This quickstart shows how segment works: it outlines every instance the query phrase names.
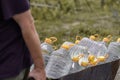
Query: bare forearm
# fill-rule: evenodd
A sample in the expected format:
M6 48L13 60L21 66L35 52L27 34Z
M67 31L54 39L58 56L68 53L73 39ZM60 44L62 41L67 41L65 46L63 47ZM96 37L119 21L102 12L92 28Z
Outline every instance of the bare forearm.
M43 64L42 53L41 55L40 41L37 33L35 29L27 28L26 29L28 30L23 29L25 30L22 30L22 34L25 41L27 45L27 47L28 47L34 62L35 66L35 67L44 68ZM30 25L31 27L35 25L33 24Z
M42 57L40 45L40 41L37 33L35 27L33 18L31 14L30 10L27 11L23 13L14 15L13 18L19 25L20 28L24 39L27 46L29 50L31 55L34 62L35 67L30 74L30 76L34 77L36 80L44 80L46 79L45 74L44 65Z
M43 62L40 46L40 41L37 33L35 27L33 18L31 14L30 10L26 11L26 12L13 16L13 18L19 25L21 29L23 37L28 48L32 57L36 68L40 67L38 68L44 68L43 63Z

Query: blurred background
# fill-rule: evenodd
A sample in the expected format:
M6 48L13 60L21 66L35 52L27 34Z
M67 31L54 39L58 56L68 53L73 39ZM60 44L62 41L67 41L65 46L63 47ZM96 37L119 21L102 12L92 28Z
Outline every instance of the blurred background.
M96 33L100 35L100 40L110 34L111 35L113 36L113 41L120 37L120 0L30 0L31 5L32 15L33 15L35 20L35 24L41 40L42 43L46 37L49 37L54 36L58 38L58 41L54 44L58 46L59 46L65 41L75 41L75 37L77 36L86 37L84 36L88 37L91 35L96 34Z

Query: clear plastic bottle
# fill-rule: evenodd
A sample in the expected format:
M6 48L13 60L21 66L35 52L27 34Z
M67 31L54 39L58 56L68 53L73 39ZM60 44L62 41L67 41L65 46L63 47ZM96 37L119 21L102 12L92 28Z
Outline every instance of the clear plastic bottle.
M88 50L89 49L85 48L83 50L84 56L80 59L79 60L78 64L79 62L79 64L82 68L80 69L84 69L88 67L89 66L88 55L89 55Z
M107 53L111 56L109 56L109 61L112 61L118 59L116 58L120 58L120 42L111 42L108 47Z
M72 64L72 62L69 55L68 50L69 49L67 45L61 45L63 46L59 49L55 51L53 51L49 61L47 65L45 71L46 69L46 75L48 78L57 79L68 74Z
M120 58L120 38L117 39L117 42L111 43L111 45L110 46L109 49L110 49L110 53L113 50L114 53L116 53L118 57ZM115 80L119 80L119 76L120 76L120 66L116 75ZM111 47L114 44L113 49L112 49L112 47ZM111 49L112 49L112 50Z
M97 65L98 64L98 62L105 62L106 59L107 59L107 49L106 46L104 44L99 44L100 43L94 42L94 44L91 46L91 48L89 48L88 52L89 52L89 56L88 59L92 66L92 64L94 65ZM93 64L94 63L94 64Z
M108 57L107 48L104 44L99 44L99 50L97 54L97 58L99 62L105 62Z
M53 37L49 37L51 38L46 38L44 42L44 43L41 44L42 56L43 56L45 67L47 65L50 55L54 50L52 44L57 41L57 38Z
M81 58L78 63L79 63L79 64L82 68L83 69L87 68L89 66L88 55L85 54L84 57Z
M49 60L51 54L54 50L52 44L57 41L57 38L55 37L49 37L51 38L46 38L44 42L39 46L41 46L42 54L44 62L45 67L46 66ZM34 64L33 64L30 69L31 72L34 68Z
M88 57L83 57L84 60L88 60L90 64L94 66L95 65L97 64L97 58L96 58L98 50L99 50L97 42L89 38L83 38L78 45L86 47L86 49L87 49L89 54ZM91 36L91 38L92 38L92 37ZM94 38L95 38L95 37L94 36ZM87 55L86 54L86 56L87 56ZM87 62L86 61L86 63L87 63Z
M90 38L86 38L86 37L82 39L78 44L78 45L86 47L89 49L94 43L94 41L89 39Z
M88 49L89 57L88 55L88 60L91 66L93 66L97 65L98 61L97 60L97 53L99 50L97 42L93 42L92 46Z
M72 60L72 65L69 73L73 73L77 72L81 70L81 68L78 63L79 59L83 57L84 55L83 51L85 48L85 47L77 45L74 45L74 46L70 48L69 53Z

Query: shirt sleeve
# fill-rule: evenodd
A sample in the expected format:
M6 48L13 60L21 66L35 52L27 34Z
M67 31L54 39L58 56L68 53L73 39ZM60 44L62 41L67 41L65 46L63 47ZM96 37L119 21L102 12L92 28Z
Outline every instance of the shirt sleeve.
M29 10L30 7L29 0L1 0L2 11L3 17L5 20L12 18L11 17L15 15L26 11Z

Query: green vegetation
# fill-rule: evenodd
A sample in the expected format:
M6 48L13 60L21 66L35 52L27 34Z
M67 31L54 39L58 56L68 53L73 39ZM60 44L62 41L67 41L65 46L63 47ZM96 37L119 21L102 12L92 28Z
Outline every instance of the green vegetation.
M31 7L33 16L34 16L35 20L36 27L40 37L41 41L43 42L46 37L49 37L54 36L58 38L58 40L56 44L58 46L65 41L75 41L75 39L76 35L83 36L81 37L87 36L87 37L93 34L97 33L100 35L101 39L106 36L110 34L113 35L113 40L116 40L116 38L120 37L120 2L117 2L120 0L116 0L116 2L110 2L108 1L103 7L102 9L101 5L100 0L31 0L31 3L35 2L41 4L46 4L39 7L40 6L35 6L35 5ZM51 7L48 7L49 5ZM47 4L48 6L46 6ZM109 5L108 3L109 2ZM113 4L110 4L111 3Z

